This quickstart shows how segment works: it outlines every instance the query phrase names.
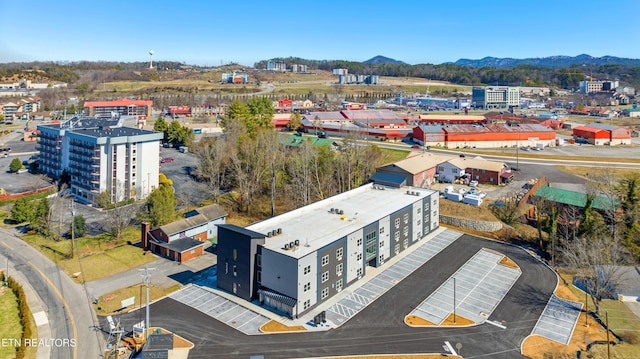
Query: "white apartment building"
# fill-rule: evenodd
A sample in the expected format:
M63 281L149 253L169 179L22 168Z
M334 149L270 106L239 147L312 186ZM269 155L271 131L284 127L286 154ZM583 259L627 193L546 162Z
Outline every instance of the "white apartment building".
M152 190L158 186L159 176L159 144L163 137L162 133L118 126L118 119L100 119L89 117L76 117L61 124L39 125L40 139L38 146L40 171L58 179L66 169L70 177L71 192L80 202L96 204L97 195L108 190L111 196L111 201L115 203L132 198L137 200L146 198Z

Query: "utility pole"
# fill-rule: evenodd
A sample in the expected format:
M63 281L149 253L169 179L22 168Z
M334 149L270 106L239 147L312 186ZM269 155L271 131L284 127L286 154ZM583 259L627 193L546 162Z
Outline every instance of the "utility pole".
M75 207L74 203L75 203L74 199L72 197L70 205L70 210L72 215L71 232L71 257L73 258L75 254L74 255L74 250L75 244L74 246L75 234Z
M609 331L610 333L608 322L608 311L605 311L606 324L607 336L607 358L610 359L610 336Z
M453 323L456 324L456 279L454 276L453 281Z
M149 312L149 287L150 275L149 270L153 270L156 268L150 268L146 265L144 269L143 279L145 283L146 289L146 306L145 333L145 342L148 338L150 328L149 317L150 317Z

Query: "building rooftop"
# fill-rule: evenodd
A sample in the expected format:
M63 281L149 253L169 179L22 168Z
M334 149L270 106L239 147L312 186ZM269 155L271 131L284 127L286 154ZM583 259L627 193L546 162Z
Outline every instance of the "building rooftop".
M216 203L193 210L187 213L186 218L159 227L163 232L169 236L189 229L197 227L219 218L225 217L229 214L218 205Z
M247 230L266 234L280 228L281 234L270 237L266 237L264 247L290 257L301 258L331 243L337 239L342 238L386 216L436 192L428 189L409 187L394 188L380 185L368 184L355 189L323 200L246 227ZM299 240L299 245L293 249L285 250L284 245ZM418 195L406 194L407 191L417 192Z
M481 169L492 171L499 172L507 167L503 162L491 161L485 159L479 156L471 158L463 157L457 157L447 161L454 166L461 169L471 168L476 169Z
M384 169L391 166L400 168L407 172L415 175L422 172L435 167L439 164L450 160L455 158L452 156L442 156L429 153L415 153L409 157L391 164L383 166Z
M85 108L92 107L108 107L112 106L114 107L119 106L117 107L128 106L152 106L154 101L148 100L138 100L123 98L115 100L109 101L85 101L84 106Z
M161 133L153 131L144 130L136 128L124 127L107 127L103 128L74 128L72 132L79 134L83 134L87 136L99 138L114 137L134 136L154 134L161 134Z
M534 195L536 196L543 197L550 201L569 205L582 208L586 205L587 195L588 194L547 186L541 186ZM593 204L593 208L600 210L611 210L611 199L605 196L595 196Z

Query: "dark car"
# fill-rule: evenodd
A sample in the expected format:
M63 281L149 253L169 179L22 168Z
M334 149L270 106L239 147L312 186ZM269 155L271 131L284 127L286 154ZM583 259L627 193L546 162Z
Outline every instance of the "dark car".
M416 149L418 149L422 147L419 145L414 145L410 147Z

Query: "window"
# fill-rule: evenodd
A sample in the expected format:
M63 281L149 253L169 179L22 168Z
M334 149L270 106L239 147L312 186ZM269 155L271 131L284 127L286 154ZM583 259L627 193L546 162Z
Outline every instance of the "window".
M400 246L399 244L395 244L394 249L395 254L398 254L400 251Z
M329 292L329 288L328 287L323 289L322 288L321 295L321 299L324 299L328 297Z
M457 169L456 168L452 168L451 171L451 173L455 173L453 174L457 173Z
M380 243L380 247L384 247L384 241L381 241Z
M233 257L234 261L237 260L237 249L233 249Z
M261 283L261 271L257 271L256 276L258 284L259 283Z
M396 242L398 242L400 237L400 232L396 231L394 234L394 238Z
M396 218L394 221L394 225L396 229L399 228L400 224L400 218Z
M305 275L309 274L311 270L311 266L309 265L305 267L304 268L304 275Z
M358 261L362 260L362 253L358 253L356 257L357 262Z
M379 233L382 234L384 233L384 227L382 227L379 229Z
M438 199L436 198L434 198L432 204L433 202L433 206L436 206L438 202Z
M429 221L428 217L428 213L425 213L424 218L425 223L427 223Z
M362 276L363 273L363 269L362 268L358 268L357 271L357 275L358 277Z
M311 283L309 282L305 284L304 287L304 292L305 292L309 291L311 287Z
M336 266L336 274L337 276L341 276L343 271L343 264L341 263L337 265Z
M357 241L357 246L362 246L363 242L363 239L362 238L358 238Z
M421 209L419 206L417 209L417 213L420 214L421 213Z
M421 225L421 220L419 219L418 218L417 223L418 226Z
M404 227L403 230L403 235L406 237L408 234L408 227Z
M322 273L321 280L322 283L326 282L329 278L329 273L330 272L326 271Z
M256 259L256 264L257 266L261 266L261 254L257 254Z
M341 247L336 250L336 259L338 260L342 260L343 254L343 247Z
M326 255L322 257L322 260L321 265L324 266L328 264L329 262L329 257L330 256Z
M380 262L383 262L384 260L384 254L380 254L379 259Z
M342 290L343 286L343 279L340 279L336 281L336 291L339 292Z
M403 216L403 220L404 224L407 224L409 220L409 216L408 213L405 213Z
M406 248L408 247L408 238L405 238L403 242L403 247Z
M303 307L305 310L309 308L310 306L310 300L306 300L303 305Z
M444 167L443 166L439 166L438 168L438 172L444 172Z
M233 265L233 276L236 277L237 277L237 266L235 265Z

